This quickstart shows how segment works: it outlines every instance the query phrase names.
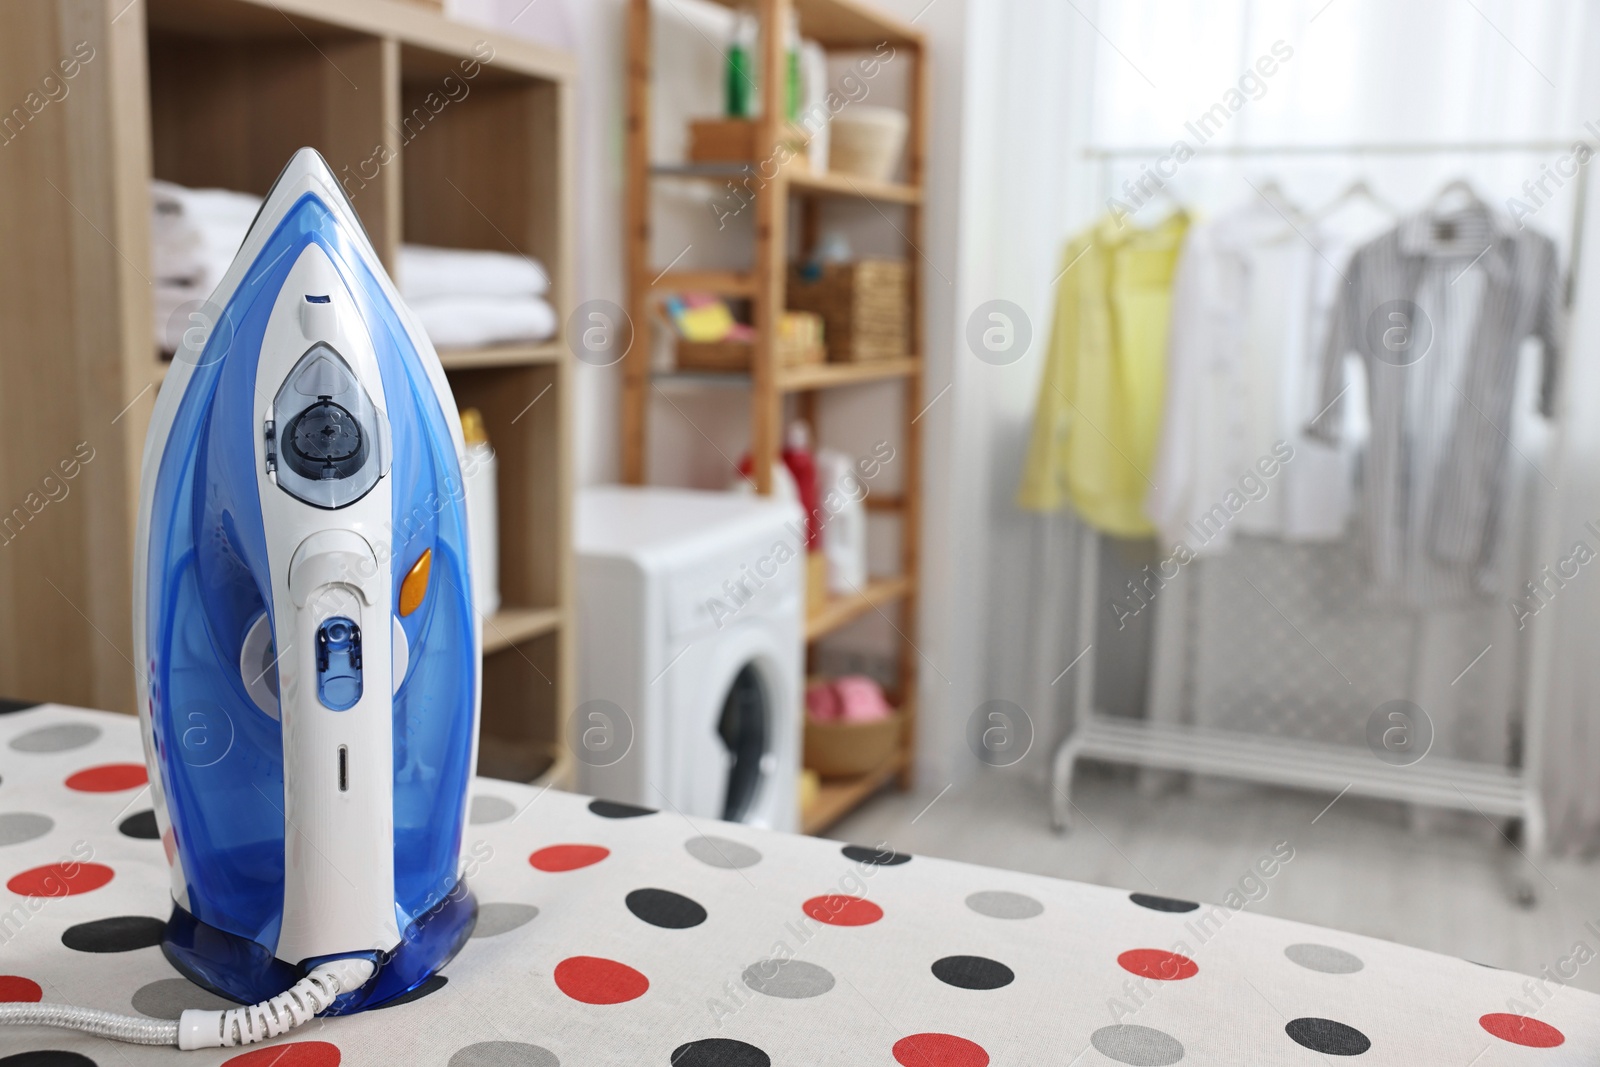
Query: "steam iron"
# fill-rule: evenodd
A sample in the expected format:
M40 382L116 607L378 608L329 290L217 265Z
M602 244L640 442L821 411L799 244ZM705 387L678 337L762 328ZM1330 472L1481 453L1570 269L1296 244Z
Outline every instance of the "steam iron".
M461 871L461 845L478 738L481 632L472 601L458 415L439 358L389 277L326 161L310 148L298 151L276 181L212 301L214 318L175 359L159 394L144 451L137 542L134 628L143 734L158 825L170 859L174 904L162 948L176 968L200 986L256 1008L231 1013L185 1013L184 1027L273 1037L270 1005L302 986L301 1013L340 1014L376 1007L417 988L455 956L475 925L477 906Z

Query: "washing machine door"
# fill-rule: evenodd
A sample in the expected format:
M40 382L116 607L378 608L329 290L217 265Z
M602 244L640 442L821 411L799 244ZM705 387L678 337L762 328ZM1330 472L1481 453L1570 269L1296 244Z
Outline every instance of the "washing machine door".
M773 734L773 706L760 673L753 661L740 668L726 694L716 732L725 748L727 756L725 786L720 817L726 821L745 822L750 818L770 764L770 740Z
M698 640L685 649L665 677L670 699L662 714L671 742L662 794L683 814L783 830L795 829L800 725L799 634L765 620L752 620Z

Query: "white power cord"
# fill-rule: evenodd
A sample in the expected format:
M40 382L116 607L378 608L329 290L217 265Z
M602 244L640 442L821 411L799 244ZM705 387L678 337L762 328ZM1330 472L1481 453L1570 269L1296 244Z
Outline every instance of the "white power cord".
M248 1045L278 1036L322 1013L342 991L358 988L370 979L376 968L370 960L351 958L323 963L285 992L259 1004L224 1010L185 1010L176 1023L58 1004L0 1004L0 1024L47 1026L75 1030L123 1042L150 1045L174 1045L183 1050Z

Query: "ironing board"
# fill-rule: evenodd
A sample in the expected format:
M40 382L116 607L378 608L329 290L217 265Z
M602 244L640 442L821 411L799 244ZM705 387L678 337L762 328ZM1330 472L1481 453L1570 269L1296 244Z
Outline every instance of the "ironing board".
M811 1067L915 1067L1328 1064L1338 1057L1404 1067L1592 1064L1600 1061L1600 996L1394 944L1252 914L1244 897L1212 906L896 853L880 842L857 847L635 808L493 780L477 782L464 853L482 911L476 933L448 969L402 1004L351 1017L318 1021L258 1049L176 1053L37 1028L0 1030L0 1067L116 1067L174 1063L247 1067L594 1067ZM163 1017L223 1003L178 977L157 946L168 909L167 851L156 833L135 719L55 704L0 714L0 1001L46 1000Z

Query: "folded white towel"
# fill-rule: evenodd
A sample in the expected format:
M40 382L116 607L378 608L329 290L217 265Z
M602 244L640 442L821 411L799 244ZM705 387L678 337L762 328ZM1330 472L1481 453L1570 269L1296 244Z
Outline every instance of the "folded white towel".
M400 293L409 302L438 297L525 297L546 295L550 280L542 265L529 257L501 252L457 249L405 244L400 249L397 277Z
M163 218L182 218L192 222L244 220L247 224L260 208L262 198L252 194L216 188L191 188L175 183L157 179L151 181L152 202L157 215Z
M434 297L407 300L434 345L440 348L468 348L507 343L539 341L551 337L557 330L556 314L550 304L540 297Z
M159 282L183 283L204 290L204 297L219 283L259 209L261 197L220 189L190 189L170 182L152 181L152 266L154 278Z

